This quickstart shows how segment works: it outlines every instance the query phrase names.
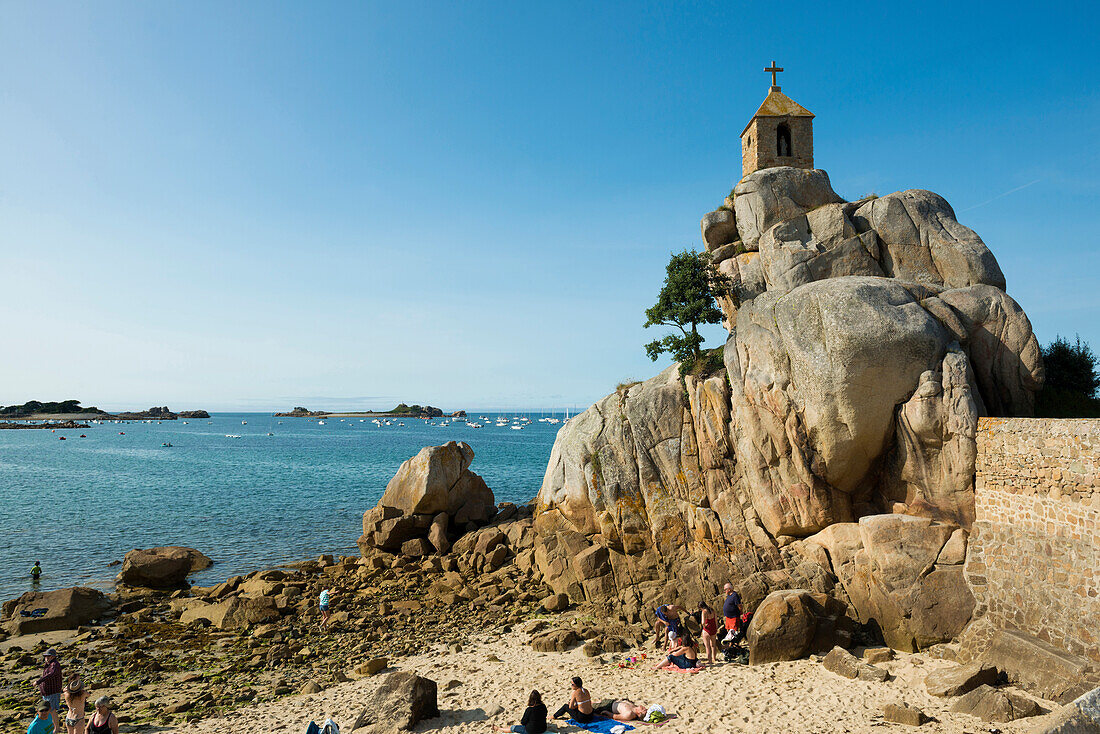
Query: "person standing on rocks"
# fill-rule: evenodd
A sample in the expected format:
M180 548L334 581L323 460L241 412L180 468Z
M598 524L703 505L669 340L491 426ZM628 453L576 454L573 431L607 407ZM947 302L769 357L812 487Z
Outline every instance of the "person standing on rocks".
M732 642L740 628L740 618L742 613L741 604L741 599L737 591L733 588L732 584L727 582L724 587L726 596L723 606L723 613L725 620L725 627L728 632L723 642Z
M60 731L59 719L60 700L63 686L62 671L56 652L53 648L48 648L44 654L45 666L42 674L36 683L44 701L50 708L54 731Z
M319 607L321 612L322 618L321 624L322 628L326 627L330 617L330 603L331 597L336 595L336 591L331 591L327 588L323 588L319 596Z

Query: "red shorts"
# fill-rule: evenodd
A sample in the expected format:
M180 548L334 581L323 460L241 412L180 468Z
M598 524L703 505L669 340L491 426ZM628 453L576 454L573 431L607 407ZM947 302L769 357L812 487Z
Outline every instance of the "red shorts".
M725 617L725 628L728 630L739 630L740 622L739 618L735 618Z

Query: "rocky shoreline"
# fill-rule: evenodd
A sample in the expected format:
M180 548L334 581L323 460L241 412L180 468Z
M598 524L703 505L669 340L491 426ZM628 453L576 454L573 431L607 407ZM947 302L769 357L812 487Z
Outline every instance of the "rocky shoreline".
M232 578L216 586L162 591L124 587L108 598L102 621L64 630L12 636L5 632L0 643L0 726L8 727L23 721L34 694L29 682L41 666L41 652L51 646L57 649L66 673L80 672L98 694L106 692L118 703L118 717L128 731L152 730L303 692L317 691L353 678L375 674L390 662L443 643L460 646L486 629L505 629L548 611L542 603L551 590L512 562L478 572L480 549L472 548L464 554L415 560L380 552L367 558L322 556L318 559ZM529 510L504 505L501 522L518 541L530 524ZM321 631L316 601L322 587L335 589L330 626ZM6 627L20 622L11 602L5 608ZM507 556L515 558L507 537L493 537Z

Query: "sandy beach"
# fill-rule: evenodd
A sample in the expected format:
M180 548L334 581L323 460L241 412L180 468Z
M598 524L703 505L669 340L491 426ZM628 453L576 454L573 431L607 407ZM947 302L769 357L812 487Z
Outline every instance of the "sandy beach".
M417 724L414 732L482 733L517 722L532 687L541 691L551 713L567 698L569 677L580 674L594 699L627 698L648 704L659 703L677 717L657 729L667 732L804 732L824 734L903 730L960 734L1026 732L1040 720L1036 717L1005 724L987 724L974 717L950 712L951 698L939 699L924 692L923 677L933 670L955 664L919 654L898 653L896 660L881 664L893 677L885 683L850 680L826 671L818 661L807 660L752 666L722 663L697 673L655 672L652 648L646 665L633 669L618 668L618 661L643 650L589 658L579 648L563 653L539 653L526 645L527 635L520 630L501 635L492 633L456 653L443 648L399 661L397 669L413 671L438 682L441 717ZM296 696L196 722L175 731L216 734L257 734L261 732L303 732L310 720L334 719L347 733L362 708L363 695L378 686L382 675L342 684L316 694ZM884 722L881 708L887 703L905 703L920 709L933 720L918 728ZM550 732L580 731L560 720L551 723ZM1053 704L1041 702L1049 711Z

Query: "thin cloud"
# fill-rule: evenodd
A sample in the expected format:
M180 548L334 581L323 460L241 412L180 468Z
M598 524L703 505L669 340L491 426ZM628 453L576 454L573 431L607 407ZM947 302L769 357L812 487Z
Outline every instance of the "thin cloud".
M967 212L979 208L999 199L1027 188L1040 182L1045 179L1041 178L1009 190L980 203L962 210L959 213Z

